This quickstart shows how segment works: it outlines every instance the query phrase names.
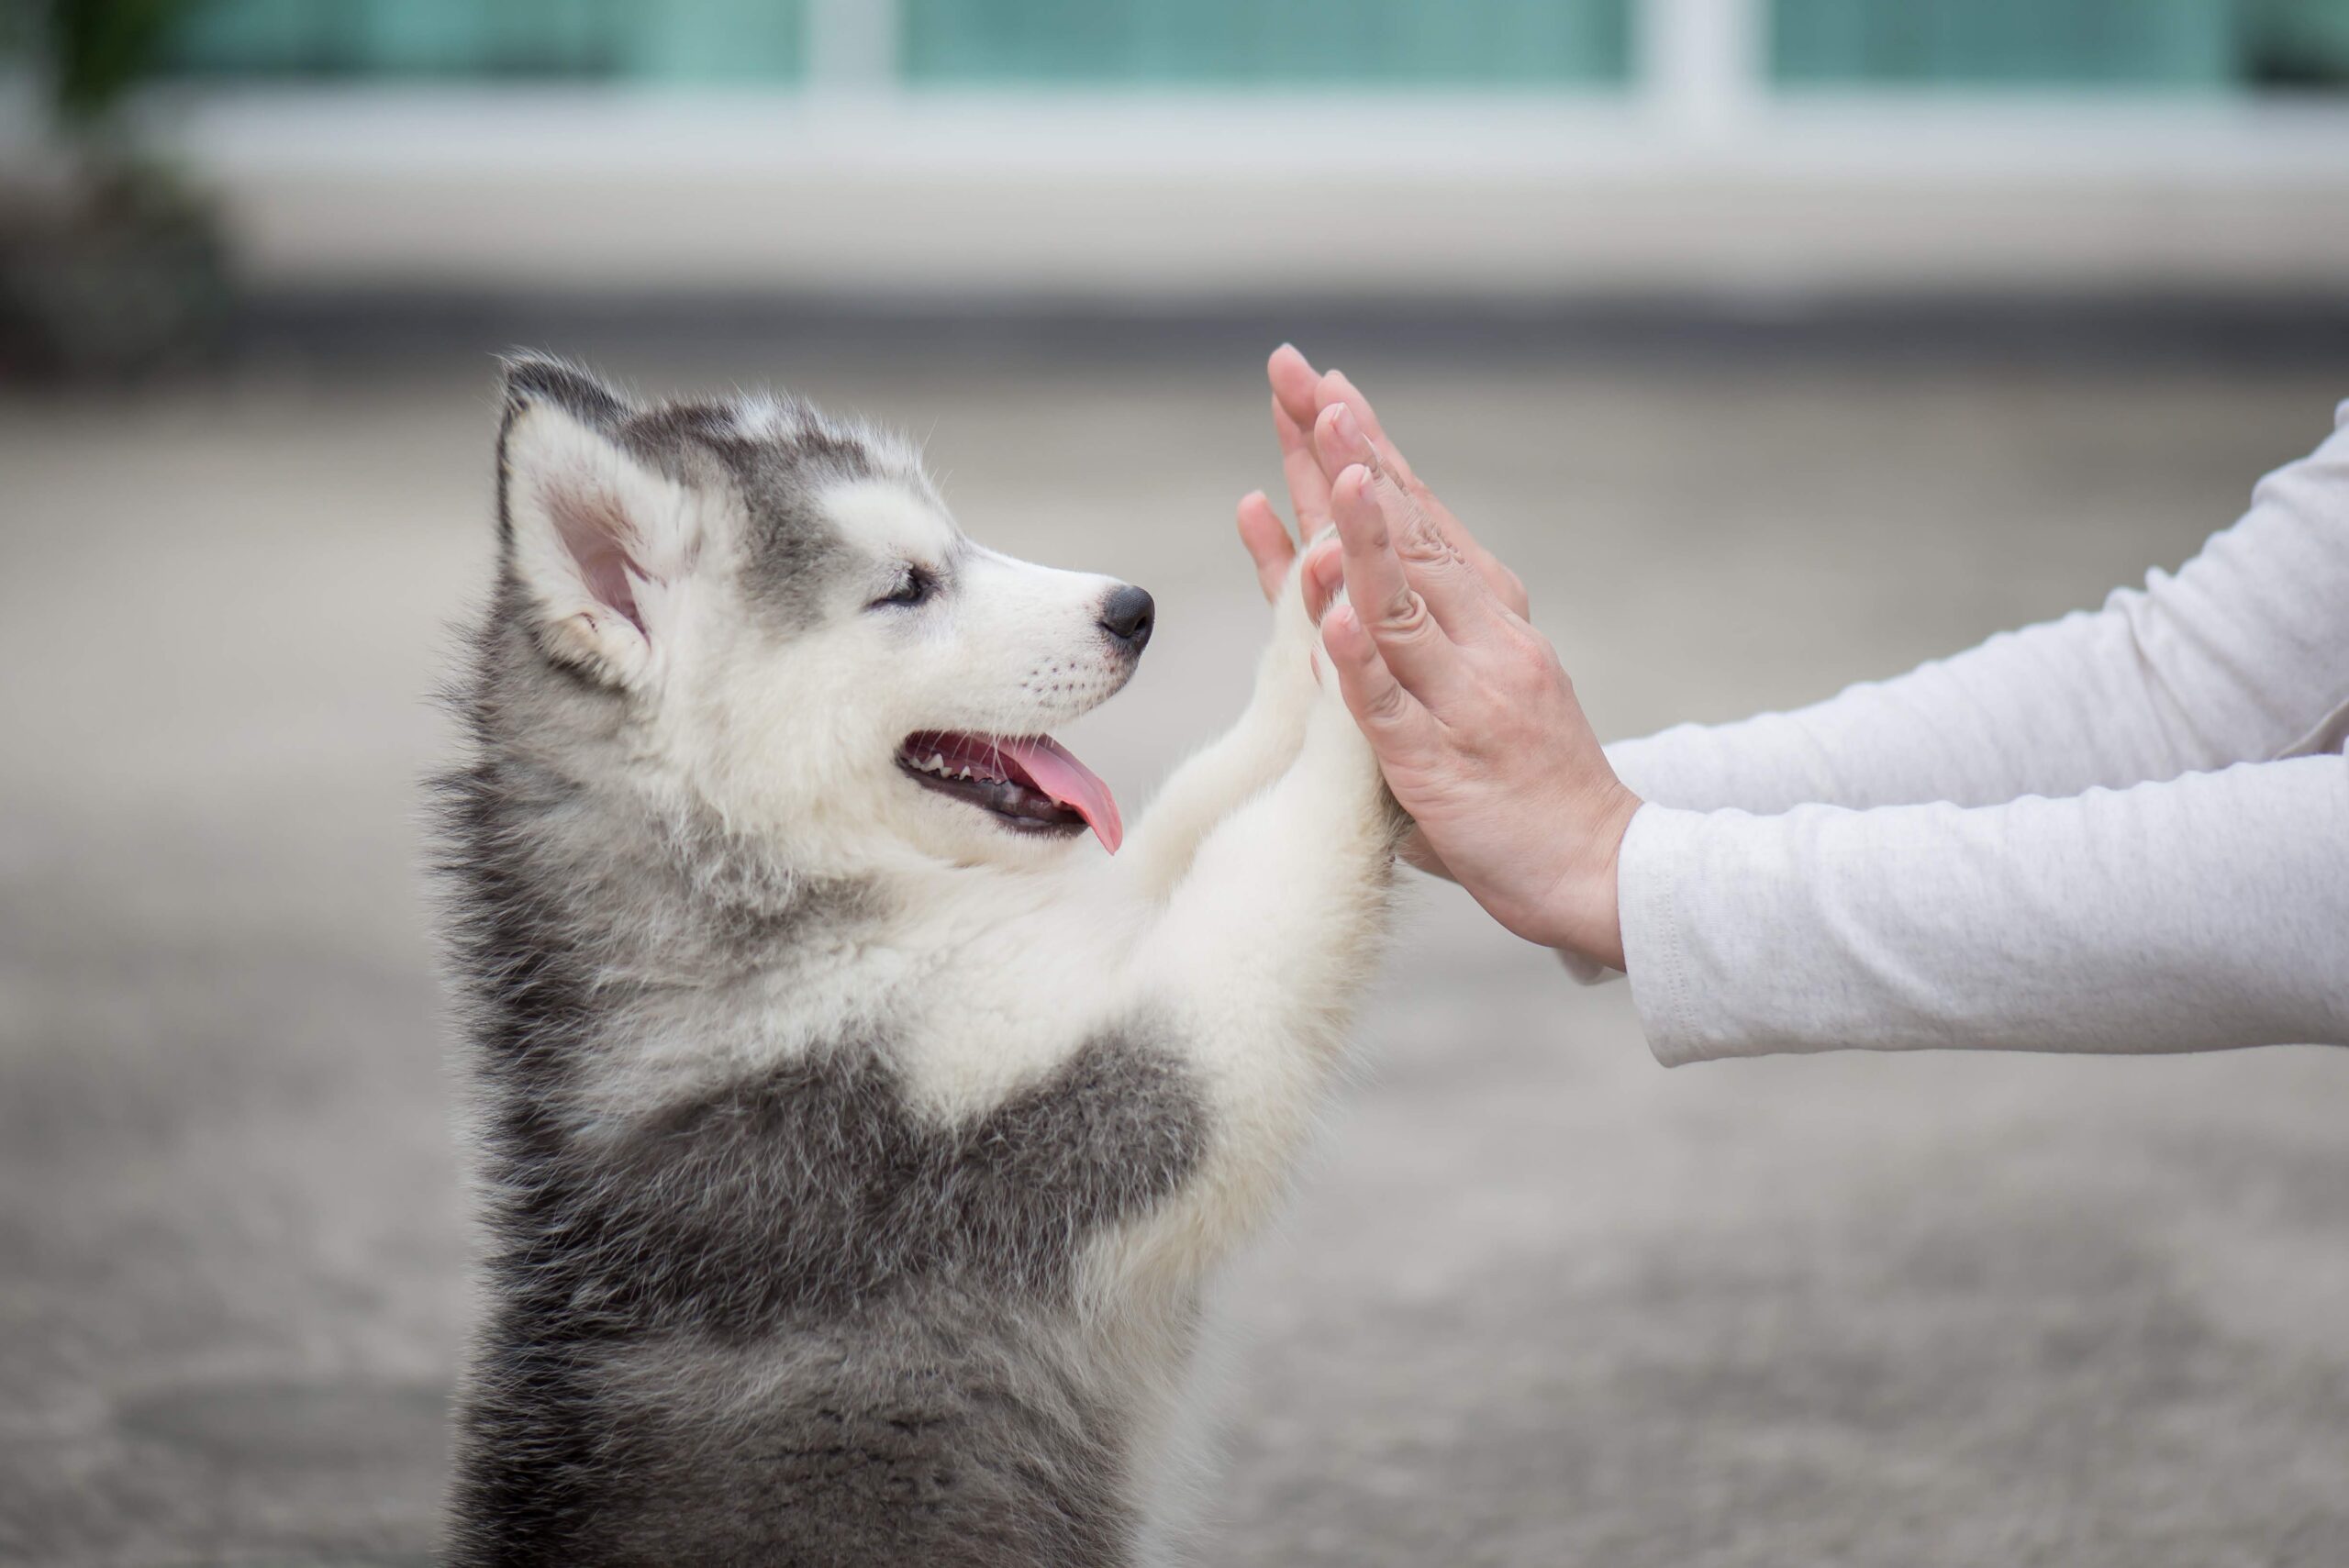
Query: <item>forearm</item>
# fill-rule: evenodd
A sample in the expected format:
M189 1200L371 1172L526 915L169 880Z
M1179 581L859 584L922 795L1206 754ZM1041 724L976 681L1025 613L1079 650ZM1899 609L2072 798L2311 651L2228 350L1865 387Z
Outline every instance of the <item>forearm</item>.
M1182 762L1153 798L1126 846L1121 871L1156 896L1165 895L1187 873L1203 840L1237 808L1276 781L1298 755L1318 689L1311 667L1314 630L1292 573L1276 596L1273 635L1260 657L1251 700L1232 728Z
M1665 1062L1781 1051L1947 1047L2125 1052L2197 1050L2298 1041L2349 1043L2349 762L2337 756L2262 764L2059 800L2031 798L1977 810L1936 804L1858 812L1812 806L1773 817L1646 808L1633 821L1620 855L1618 891L1633 993L1653 1049Z
M1776 812L1815 802L1857 808L1938 801L1987 806L2028 794L2062 796L2286 754L2349 700L2349 428L2309 456L2262 479L2247 513L2175 574L2153 572L2143 587L2116 591L2102 608L2010 633L1888 681L1861 684L1809 707L1717 727L1684 726L1609 748L1617 773L1643 797L1676 807Z
M2027 794L2058 795L2172 776L2198 762L2179 741L2181 727L2132 651L2125 617L2110 609L2000 635L1974 649L1887 681L1859 684L1811 706L1714 726L1684 725L1607 748L1619 775L1644 798L1693 811L1733 808L1766 815L1813 803L1856 808L1943 801L1966 806L1995 804Z
M1170 891L1188 872L1205 837L1246 801L1270 785L1295 759L1303 737L1305 701L1266 697L1261 681L1259 695L1232 728L1185 761L1150 804L1129 845L1127 871L1159 895Z

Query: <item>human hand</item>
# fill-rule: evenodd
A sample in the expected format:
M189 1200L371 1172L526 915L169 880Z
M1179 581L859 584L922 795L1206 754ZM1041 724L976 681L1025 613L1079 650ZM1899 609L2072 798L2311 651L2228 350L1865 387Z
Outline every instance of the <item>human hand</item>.
M1269 498L1258 490L1238 503L1238 530L1252 559L1268 602L1277 596L1297 551L1306 547L1330 523L1331 484L1351 458L1331 462L1312 438L1318 421L1331 406L1347 406L1373 447L1380 469L1394 478L1444 537L1473 566L1499 600L1520 617L1528 613L1527 591L1517 575L1485 549L1422 483L1386 433L1371 403L1340 370L1319 373L1295 346L1284 343L1268 360L1267 373L1272 391L1272 417L1297 529L1294 542Z
M1414 500L1472 563L1497 596L1520 617L1528 613L1527 593L1516 574L1476 542L1456 517L1424 486L1385 431L1370 402L1340 370L1319 373L1294 345L1285 343L1269 357L1267 374L1272 392L1271 415L1297 532L1294 540L1270 499L1260 489L1241 499L1238 509L1239 533L1256 567L1266 598L1277 604L1298 550L1306 549L1330 526L1331 483L1351 459L1327 458L1311 435L1321 415L1332 406L1347 406L1375 448L1381 469L1397 476ZM1421 833L1413 830L1397 848L1400 858L1422 871L1449 879L1453 874ZM1318 625L1333 589L1316 591L1308 580L1308 611Z
M1388 786L1453 876L1499 922L1523 938L1620 969L1624 963L1615 873L1621 841L1641 800L1616 777L1553 651L1456 540L1465 535L1386 469L1384 454L1343 397L1319 414L1311 436L1319 466L1335 473L1329 502L1338 538L1311 546L1302 571L1309 610L1320 613L1322 643L1347 706L1377 755Z

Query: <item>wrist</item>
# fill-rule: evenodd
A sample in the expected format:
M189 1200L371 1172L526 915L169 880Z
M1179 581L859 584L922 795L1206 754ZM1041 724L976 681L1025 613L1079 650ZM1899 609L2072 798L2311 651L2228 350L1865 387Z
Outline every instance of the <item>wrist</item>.
M1588 825L1568 865L1553 885L1543 944L1618 971L1625 968L1619 882L1621 849L1631 821L1644 802L1619 782L1614 782L1605 802L1584 817Z

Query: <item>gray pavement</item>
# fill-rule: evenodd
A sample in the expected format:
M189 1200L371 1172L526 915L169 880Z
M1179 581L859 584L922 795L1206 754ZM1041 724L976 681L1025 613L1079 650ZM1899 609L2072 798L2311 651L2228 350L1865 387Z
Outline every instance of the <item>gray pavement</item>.
M1662 1072L1646 1054L1622 987L1579 991L1448 889L1421 889L1362 1030L1370 1071L1338 1115L1288 1220L1228 1282L1209 1561L1247 1565L2310 1565L2349 1564L2349 1054L2309 1049L2143 1061L1838 1055ZM467 1315L462 1202L419 881L416 782L442 742L429 702L449 621L482 584L492 410L484 361L431 355L384 364L248 366L217 385L0 406L0 1555L12 1565L425 1562L444 1473L440 1414ZM1954 368L1853 360L1543 365L1521 352L1496 364L1357 358L1419 464L1520 569L1607 733L1794 703L2095 598L2232 518L2256 473L2316 441L2343 385L2302 372ZM1260 615L1228 528L1233 495L1273 479L1252 364L993 362L965 349L933 363L902 345L886 355L619 354L612 365L651 387L773 377L930 434L937 466L973 531L1024 554L1120 572L1159 593L1163 629L1132 689L1068 736L1130 800L1239 702Z

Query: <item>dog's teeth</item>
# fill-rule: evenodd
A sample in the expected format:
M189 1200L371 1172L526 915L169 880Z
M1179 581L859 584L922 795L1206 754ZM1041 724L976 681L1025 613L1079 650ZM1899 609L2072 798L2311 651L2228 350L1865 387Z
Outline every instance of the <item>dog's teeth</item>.
M926 761L913 760L910 765L918 771L948 779L995 784L1006 782L996 773L965 765L952 764L941 752L934 751Z

